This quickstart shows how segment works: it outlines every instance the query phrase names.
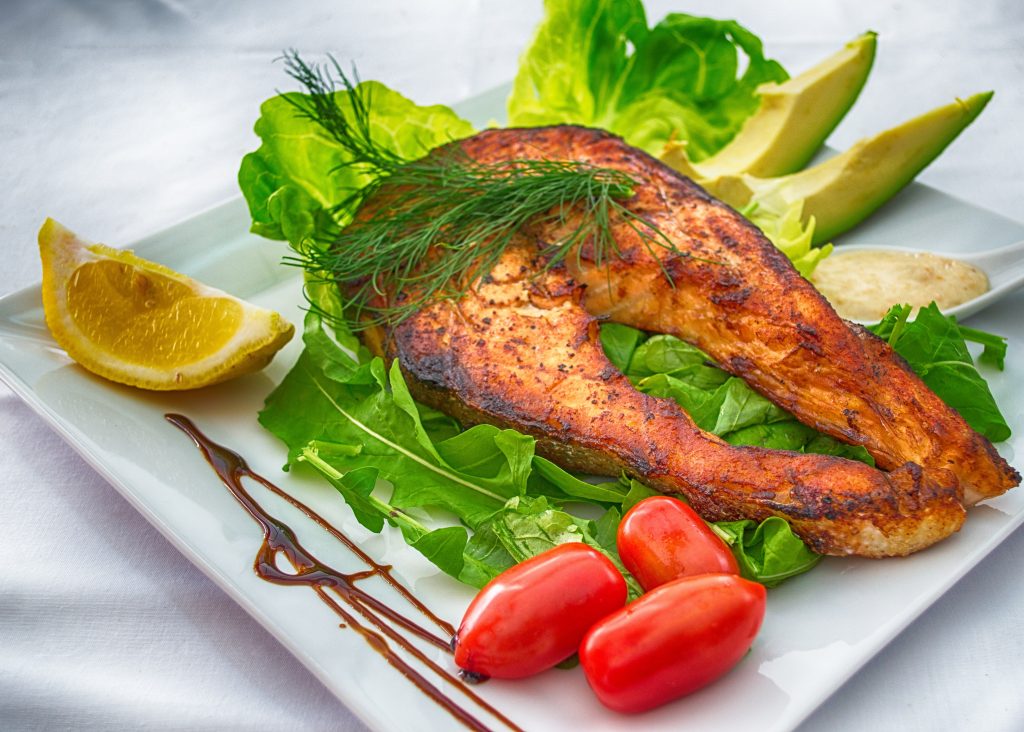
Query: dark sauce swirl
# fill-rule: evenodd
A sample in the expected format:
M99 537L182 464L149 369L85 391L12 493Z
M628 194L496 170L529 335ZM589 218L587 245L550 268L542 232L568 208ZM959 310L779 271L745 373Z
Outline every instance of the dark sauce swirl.
M354 630L393 667L431 699L470 729L484 731L490 729L395 652L392 643L420 662L432 673L510 729L521 732L520 728L468 688L465 682L435 662L411 642L411 635L450 653L454 628L433 613L391 574L391 566L377 563L350 539L311 508L252 470L239 454L207 438L190 419L178 414L168 414L164 417L191 438L226 487L263 530L263 541L256 555L254 570L264 580L283 585L303 585L311 587L322 601L338 615L343 626ZM362 561L368 569L344 574L321 562L304 548L290 527L269 514L248 492L242 484L242 478L252 479L292 505L329 533ZM437 635L357 586L357 582L377 576L390 585L422 616L447 637ZM295 569L294 573L285 572L277 564L278 556L283 554Z

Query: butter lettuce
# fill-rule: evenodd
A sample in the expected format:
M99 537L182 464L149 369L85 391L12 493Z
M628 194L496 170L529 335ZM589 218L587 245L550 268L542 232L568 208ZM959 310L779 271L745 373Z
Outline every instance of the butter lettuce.
M686 140L690 157L698 161L716 152L730 140L759 105L756 86L767 81L783 81L789 77L779 63L765 58L760 40L737 22L672 13L650 29L640 0L546 0L544 18L523 57L507 105L510 126L534 126L568 123L604 128L624 137L629 143L658 155L668 140Z
M833 246L830 242L816 248L813 244L815 218L811 215L806 224L802 222L803 200L779 204L755 198L740 212L762 231L767 238L787 257L802 276L809 278L819 263L833 252Z
M301 95L296 92L276 96L264 102L254 130L261 140L260 148L243 158L238 176L239 185L250 209L253 232L270 239L285 240L298 249L327 236L342 222L336 221L332 209L352 192L369 182L368 174L355 167L346 165L350 159L340 145L317 123L301 114L294 103ZM445 106L420 106L382 84L370 81L361 83L356 92L368 95L371 118L372 139L378 144L408 159L420 157L436 146L474 134L474 127ZM342 110L351 114L348 91L336 91L335 95Z

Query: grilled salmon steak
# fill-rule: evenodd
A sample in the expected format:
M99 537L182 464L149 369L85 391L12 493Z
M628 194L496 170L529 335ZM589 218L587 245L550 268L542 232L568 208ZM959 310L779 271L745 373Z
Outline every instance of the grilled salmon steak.
M992 446L931 392L886 343L842 319L756 227L679 174L606 132L562 125L549 128L490 130L455 144L481 163L525 159L575 160L620 170L637 180L628 210L657 227L673 246L653 246L634 223L612 223L620 257L597 265L586 244L562 266L544 270L544 252L559 241L558 231L539 225L527 227L495 268L459 301L438 301L370 340L378 351L399 359L415 397L468 423L488 422L536 436L539 452L570 469L605 475L631 474L662 491L681 494L708 520L782 516L816 552L877 557L903 555L923 548L957 531L965 516L964 504L1007 491L1021 479ZM846 442L865 446L882 470L838 457L734 446L699 429L676 402L639 393L605 357L598 338L597 317L679 337L708 353L719 365L810 426Z

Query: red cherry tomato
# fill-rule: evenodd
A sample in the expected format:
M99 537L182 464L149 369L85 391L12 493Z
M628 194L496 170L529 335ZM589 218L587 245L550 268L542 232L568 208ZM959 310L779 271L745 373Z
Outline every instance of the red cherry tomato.
M709 573L739 574L738 563L729 548L688 505L676 499L665 496L656 496L642 500L626 513L619 526L617 537L618 552L624 565L646 591L681 577Z
M763 586L735 575L710 574L682 578L661 586L601 621L588 632L579 649L580 660L590 686L604 705L619 712L633 713L648 710L701 688L730 670L749 649L761 625L765 610L766 592Z
M456 634L455 661L460 668L475 674L508 679L526 677L551 667L574 654L587 631L595 622L625 605L627 590L623 576L606 556L581 542L560 545L510 568L489 582L472 601Z

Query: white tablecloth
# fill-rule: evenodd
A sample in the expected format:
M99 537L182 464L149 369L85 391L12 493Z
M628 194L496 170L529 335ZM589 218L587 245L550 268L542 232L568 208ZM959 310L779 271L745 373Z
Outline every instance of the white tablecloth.
M314 2L163 0L129 2L24 0L4 3L0 12L0 295L33 284L40 278L34 234L47 214L94 240L123 245L235 194L238 160L257 144L251 130L260 101L288 83L274 57L293 46L310 56L329 51L357 62L363 78L378 78L420 102L453 102L508 80L541 12L540 2ZM0 728L299 729L362 729L362 725L268 634L181 556L36 416L0 384L0 531L5 551L0 570ZM797 72L869 27L881 33L878 58L868 88L831 140L839 147L959 95L995 88L997 97L977 123L921 177L928 183L1018 219L1024 218L1024 6L1012 0L941 2L731 2L649 3L652 20L672 9L739 19L765 39L767 52ZM1024 730L1024 583L1019 581L1024 532L1016 533L853 678L804 724L807 730Z

